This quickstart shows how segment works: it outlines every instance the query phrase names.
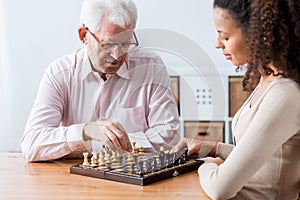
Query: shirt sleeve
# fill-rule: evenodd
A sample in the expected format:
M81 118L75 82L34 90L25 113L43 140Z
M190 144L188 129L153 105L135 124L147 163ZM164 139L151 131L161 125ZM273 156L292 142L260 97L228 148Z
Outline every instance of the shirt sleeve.
M257 108L256 113L241 139L237 144L225 161L224 163L219 166L212 163L206 164L199 168L198 172L200 176L200 182L205 192L213 199L228 199L234 197L246 183L264 164L275 152L282 144L299 131L300 127L300 105L299 101L300 97L298 88L281 86L278 89L272 88L265 96Z
M64 90L62 84L58 84L63 82L59 76L54 76L50 73L48 68L42 78L34 104L29 116L21 142L21 148L25 158L28 161L39 161L57 159L70 154L72 152L74 153L86 150L90 147L89 143L83 141L82 134L84 123L67 126L63 126L61 123L64 110L66 105L62 99L65 99Z
M163 62L160 57L156 57L155 61L152 64L154 68L153 81L150 97L148 108L149 110L147 117L149 128L144 132L148 140L157 151L162 146L167 149L171 148L179 142L180 136L180 123L178 111L176 103L172 92L169 86L169 75Z
M216 153L215 157L219 157L223 159L223 160L227 160L226 159L230 154L234 147L234 145L222 143L220 142L218 142L217 145Z

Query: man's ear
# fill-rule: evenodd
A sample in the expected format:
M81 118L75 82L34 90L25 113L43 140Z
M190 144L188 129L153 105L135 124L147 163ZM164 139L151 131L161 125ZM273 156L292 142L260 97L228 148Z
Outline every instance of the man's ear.
M82 26L78 28L78 32L79 38L82 43L86 44L86 40L87 28Z

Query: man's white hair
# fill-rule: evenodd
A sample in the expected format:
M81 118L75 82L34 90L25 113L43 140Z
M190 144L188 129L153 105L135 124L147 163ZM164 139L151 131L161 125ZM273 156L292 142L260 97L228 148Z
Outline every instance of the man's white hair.
M135 27L137 19L137 9L135 3L131 0L84 0L82 6L81 10L80 25L84 25L89 28L90 31L95 32L100 28L101 22L104 16L108 21L118 25L124 28L125 26L129 25L133 25L133 29Z

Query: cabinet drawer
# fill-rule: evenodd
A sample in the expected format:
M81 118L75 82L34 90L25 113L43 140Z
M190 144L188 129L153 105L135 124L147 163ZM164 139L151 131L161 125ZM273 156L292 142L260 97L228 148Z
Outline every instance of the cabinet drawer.
M187 138L195 139L200 140L215 141L224 142L224 121L185 121L184 124L184 136Z

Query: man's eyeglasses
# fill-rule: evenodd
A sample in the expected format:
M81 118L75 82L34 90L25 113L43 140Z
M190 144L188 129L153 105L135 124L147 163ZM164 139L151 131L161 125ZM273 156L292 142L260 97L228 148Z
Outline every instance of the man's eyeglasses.
M126 53L130 52L131 51L137 47L138 47L139 44L136 35L134 31L133 34L135 42L131 42L123 43L121 44L108 41L101 42L95 35L93 32L92 32L86 27L88 32L89 32L92 36L99 44L102 49L108 53L110 53L114 50L118 48L119 48L121 52Z

